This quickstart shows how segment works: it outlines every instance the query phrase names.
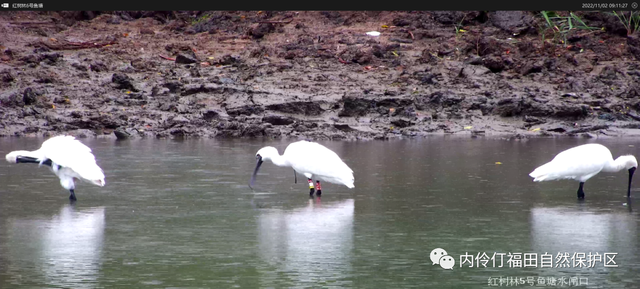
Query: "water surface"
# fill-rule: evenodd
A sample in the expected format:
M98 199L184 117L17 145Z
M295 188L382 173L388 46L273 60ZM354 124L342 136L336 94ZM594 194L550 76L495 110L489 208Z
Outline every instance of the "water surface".
M29 164L13 165L0 161L0 288L99 288L112 287L143 288L300 288L304 287L403 288L488 288L492 278L532 280L571 278L585 288L633 288L640 282L640 260L639 245L640 205L626 204L626 172L598 175L585 183L586 201L576 201L577 181L533 183L527 174L566 148L593 141L584 139L538 139L519 141L477 138L435 137L417 140L354 142L321 142L339 154L355 173L355 190L324 182L322 199L310 199L304 177L294 184L293 170L264 163L254 192L247 185L255 163L255 152L264 145L274 145L282 152L288 142L276 140L190 140L182 141L149 139L125 141L81 139L91 147L106 175L106 186L101 188L80 182L76 190L78 201L72 205L56 177L45 168ZM506 262L508 254L552 254L554 263L566 253L574 257L615 252L616 267L604 267L604 261L587 268L576 265L554 267L524 266ZM0 139L0 155L18 149L37 149L43 139L5 138ZM626 138L597 141L610 147L614 156L630 153L638 155L637 139ZM461 265L461 255L482 255L505 254L502 268L490 261L483 267ZM456 261L452 271L433 264L429 255L434 248L444 248ZM640 199L640 183L636 178L633 201Z

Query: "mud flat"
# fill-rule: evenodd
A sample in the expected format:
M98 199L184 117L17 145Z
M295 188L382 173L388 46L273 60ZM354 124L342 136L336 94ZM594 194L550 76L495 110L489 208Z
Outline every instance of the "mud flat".
M81 137L135 138L140 137L286 137L316 139L383 139L444 134L521 137L550 136L615 137L640 135L640 37L637 31L630 34L615 16L604 12L582 12L577 14L591 29L573 29L563 33L553 30L538 13L514 11L478 12L443 11L431 12L271 12L265 11L217 12L127 12L5 12L0 14L0 136L47 136L66 132ZM368 30L382 32L377 38L366 34Z

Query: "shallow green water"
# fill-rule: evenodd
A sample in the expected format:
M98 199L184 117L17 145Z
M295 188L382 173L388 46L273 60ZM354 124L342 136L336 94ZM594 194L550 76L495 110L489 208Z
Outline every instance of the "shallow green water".
M338 153L355 172L355 190L324 182L322 199L309 199L305 181L294 184L292 169L263 164L255 192L247 187L255 162L254 154L261 146L274 145L282 151L288 142L253 140L137 140L125 141L82 139L93 148L99 164L105 170L107 186L101 188L82 183L75 189L79 201L70 206L67 193L47 169L28 164L13 165L0 161L0 288L235 288L300 288L304 287L365 288L486 288L500 277L541 286L541 277L547 287L570 287L574 281L586 288L635 288L640 281L640 254L639 250L640 206L626 204L626 173L600 174L585 183L586 201L576 201L577 182L569 181L533 183L527 174L565 148L592 141L584 139L539 139L524 141L436 137L418 140L357 142L321 142ZM0 155L16 149L37 149L42 139L0 138ZM615 157L626 152L638 155L637 139L615 139L598 141L610 147ZM456 260L452 271L433 264L429 255L434 248L443 248ZM477 255L499 256L482 267L461 265L462 255ZM603 260L590 268L579 267L581 254L600 254ZM536 267L506 261L516 254L538 257ZM604 267L604 253L613 253L618 267ZM640 198L640 182L636 179L632 194L636 204ZM559 253L569 253L569 267L556 261ZM542 267L542 254L552 254L552 267ZM502 268L498 257L504 253Z

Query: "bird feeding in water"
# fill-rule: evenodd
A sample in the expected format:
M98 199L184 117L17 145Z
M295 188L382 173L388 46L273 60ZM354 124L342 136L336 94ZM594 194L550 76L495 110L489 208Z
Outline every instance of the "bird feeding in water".
M350 188L354 188L354 179L353 172L341 159L337 154L324 146L314 142L304 140L289 144L281 156L276 148L271 146L267 146L260 149L256 154L256 166L249 185L252 189L259 169L264 161L269 160L277 166L292 167L294 171L302 174L307 177L310 190L310 196L314 196L314 189L317 190L317 196L321 196L322 192L321 187L320 180L338 184L342 184ZM316 179L315 189L312 178Z
M614 160L609 149L602 145L598 144L586 144L571 148L559 153L553 160L537 168L529 174L533 178L535 182L565 179L571 179L579 181L580 183L577 195L579 199L584 199L585 195L583 188L584 183L589 179L600 172L617 172L623 169L628 169L629 175L627 197L630 197L630 190L633 175L638 165L636 158L631 155L623 155Z
M49 166L51 170L60 180L60 184L66 189L70 191L70 200L75 201L76 197L74 192L75 188L75 179L79 179L84 181L101 187L105 185L104 175L103 171L96 163L95 158L91 151L91 149L76 139L72 136L57 136L44 141L39 150L31 151L25 151L23 150L13 151L6 155L6 160L10 163L36 163Z

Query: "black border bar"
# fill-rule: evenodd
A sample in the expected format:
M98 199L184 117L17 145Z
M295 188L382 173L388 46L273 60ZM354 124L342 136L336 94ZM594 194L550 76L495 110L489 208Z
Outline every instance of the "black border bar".
M227 0L167 0L155 1L115 0L81 1L29 0L0 0L0 11L52 11L178 11L230 10L241 11L274 10L287 11L324 11L328 10L341 11L433 11L437 10L478 11L513 10L532 11L548 10L553 11L573 11L620 10L624 11L637 10L640 0L534 0L504 1L461 0L437 1L419 0L391 1L387 0L375 1L314 0L300 1L264 0L245 0L241 1ZM37 8L32 7L35 3Z

